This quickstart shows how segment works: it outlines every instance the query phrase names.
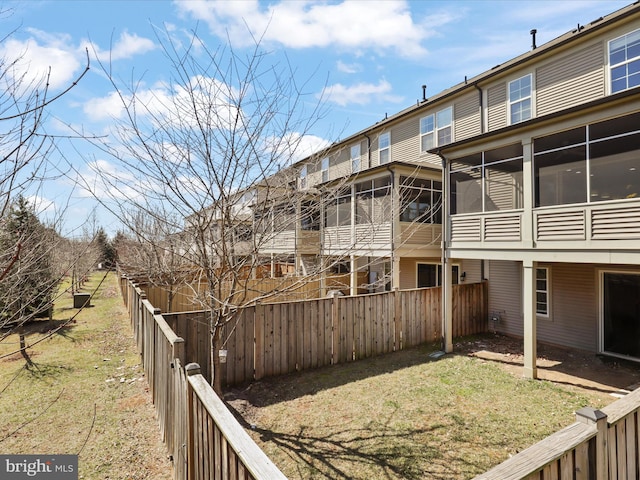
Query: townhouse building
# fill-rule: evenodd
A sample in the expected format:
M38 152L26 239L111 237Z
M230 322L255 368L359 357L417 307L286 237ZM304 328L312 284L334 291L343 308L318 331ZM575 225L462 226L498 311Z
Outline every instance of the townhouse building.
M575 29L541 46L535 45L535 31L531 31L532 50L428 98L423 86L423 96L416 104L367 128L294 165L298 178L296 188L308 196L290 209L299 212L309 209L314 212L291 224L288 241L274 237L273 253L290 255L296 271L307 265L326 265L327 259L336 259L337 271L351 273L350 293L358 293L364 277L370 290L443 285L445 349L451 351L451 284L458 282L489 281L489 326L496 331L524 338L525 376L536 377L536 342L541 341L632 359L640 359L640 6L638 2Z
M454 88L447 100L453 107L453 128L457 131L460 99L473 93L474 134L428 150L443 158L446 197L445 224L446 264L470 260L480 260L480 275L489 281L490 326L497 331L524 338L525 376L536 378L536 348L537 340L635 360L640 358L640 6L639 2L582 26ZM450 326L451 301L443 308L445 325ZM448 266L445 270L445 291L451 286ZM446 349L451 350L451 337L447 334Z

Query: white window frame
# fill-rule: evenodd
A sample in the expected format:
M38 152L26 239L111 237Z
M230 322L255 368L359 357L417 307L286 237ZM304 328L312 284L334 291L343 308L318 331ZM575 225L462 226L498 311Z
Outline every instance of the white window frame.
M391 145L390 132L384 132L379 135L378 142L378 159L380 165L390 163L391 159L391 155L390 148ZM383 152L386 152L387 160L385 161L382 160Z
M329 181L329 159L330 158L326 157L321 160L321 179L322 183Z
M533 75L529 73L513 80L509 81L507 85L507 94L508 98L507 105L507 117L510 125L520 123L533 118L533 112L534 108L533 99ZM526 78L529 78L529 90L528 95L522 96L515 99L511 99L511 85L517 82L521 81ZM527 100L529 100L529 115L525 118L521 118L514 122L512 107L519 104L523 104ZM519 117L521 117L522 108L518 109Z
M351 169L352 173L357 173L361 171L361 147L360 143L356 143L350 147L350 155Z
M613 39L608 42L607 54L608 72L607 80L608 79L609 93L613 94L627 90L630 88L634 88L638 85L630 87L628 86L629 74L627 67L631 64L636 64L640 63L640 51L638 55L631 58L626 58L626 51L624 60L615 64L611 64L612 45L618 41L624 40L625 47L625 51L627 50L629 43L629 37L635 36L640 37L640 29L635 30L627 33ZM626 79L626 84L625 88L614 91L613 86L613 68L625 66L626 72L625 76L620 78ZM640 76L640 73L636 74Z
M453 141L453 107L449 106L433 114L428 115L420 119L420 149L423 154L430 149L439 146L445 145ZM440 135L446 128L450 129L448 142L439 142L438 140ZM445 123L442 119L445 114L449 116L449 121ZM423 148L428 138L430 138L427 146Z
M303 189L307 189L308 187L308 183L307 179L308 173L308 165L303 165L300 171L300 188Z
M550 267L546 266L537 266L535 270L535 291L536 313L537 317L547 318L551 318L551 284ZM546 312L538 311L538 293L544 293L546 296L546 303L545 301ZM545 275L546 289L538 289L538 271L544 271Z

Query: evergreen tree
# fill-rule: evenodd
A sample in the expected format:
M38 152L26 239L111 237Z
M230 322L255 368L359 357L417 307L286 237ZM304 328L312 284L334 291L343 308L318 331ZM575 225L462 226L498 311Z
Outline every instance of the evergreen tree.
M102 226L98 231L96 235L96 241L98 246L99 252L99 263L102 264L102 267L109 270L115 268L116 262L116 250L113 244L109 240Z
M39 220L26 199L20 196L12 205L0 224L0 313L0 325L9 324L20 324L46 314L51 306L57 283L53 265L53 249L55 233L45 227Z

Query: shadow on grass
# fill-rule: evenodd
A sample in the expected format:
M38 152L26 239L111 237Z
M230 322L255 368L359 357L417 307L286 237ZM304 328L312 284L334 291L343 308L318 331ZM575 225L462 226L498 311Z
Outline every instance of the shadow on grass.
M472 471L481 471L482 466L476 465L461 457L449 456L445 459L442 454L442 444L446 436L447 424L437 424L421 429L395 429L389 426L393 413L386 421L372 420L369 426L362 428L344 428L332 431L326 435L311 434L303 424L295 434L279 432L248 424L237 411L230 407L244 428L259 433L261 441L275 445L297 466L297 478L319 478L342 479L365 478L375 472L375 478L401 478L409 480L417 480L427 478L437 478L447 471L447 466L452 460ZM415 439L423 436L433 439L429 444L417 443ZM363 474L354 476L361 469Z
M62 365L57 365L41 363L30 361L25 368L27 375L34 379L34 380L49 379L62 374L70 371L72 368Z
M75 326L75 321L70 321L69 319L59 320L37 320L26 323L13 329L11 333L28 336L34 334L46 334L50 332L55 332L56 335L60 335L71 340L73 340L69 335Z
M229 402L238 399L249 399L252 404L258 407L264 407L341 386L361 380L395 372L396 371L431 362L438 361L428 355L440 348L440 344L426 344L420 346L365 359L272 377L268 377L251 383L227 389L224 394L224 399Z

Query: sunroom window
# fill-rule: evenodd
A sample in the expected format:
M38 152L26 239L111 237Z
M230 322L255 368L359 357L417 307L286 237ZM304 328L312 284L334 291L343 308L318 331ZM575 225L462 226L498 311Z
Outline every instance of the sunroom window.
M518 209L523 207L523 151L521 143L506 146L454 160L451 164L450 184L451 214L471 213Z
M640 112L554 134L534 140L535 206L540 207L558 205L626 199L640 197L640 166L638 160L640 153Z

